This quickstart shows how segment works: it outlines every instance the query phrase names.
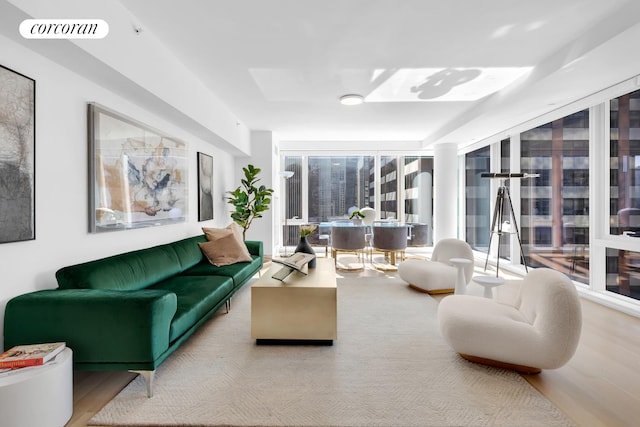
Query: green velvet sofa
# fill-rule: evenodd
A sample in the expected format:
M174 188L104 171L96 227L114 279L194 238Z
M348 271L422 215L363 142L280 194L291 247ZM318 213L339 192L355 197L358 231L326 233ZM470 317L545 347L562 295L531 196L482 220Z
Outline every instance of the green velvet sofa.
M213 266L203 255L197 243L208 241L203 234L173 242L62 268L56 272L58 288L27 293L11 299L6 305L4 328L4 348L20 344L63 341L74 351L74 368L81 370L128 370L142 374L147 381L147 394L152 395L153 374L156 368L211 316L224 305L229 309L231 296L261 269L263 262L262 241L244 241L253 260L220 267Z

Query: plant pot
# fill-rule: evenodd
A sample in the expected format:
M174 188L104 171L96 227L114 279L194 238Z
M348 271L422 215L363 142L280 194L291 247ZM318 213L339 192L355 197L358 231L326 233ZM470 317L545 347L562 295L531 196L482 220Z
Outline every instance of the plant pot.
M308 242L306 237L300 237L300 240L294 251L295 252L300 252L310 254L314 254L315 256L315 252L311 246ZM309 262L308 265L309 268L315 268L316 266L316 260L315 258Z

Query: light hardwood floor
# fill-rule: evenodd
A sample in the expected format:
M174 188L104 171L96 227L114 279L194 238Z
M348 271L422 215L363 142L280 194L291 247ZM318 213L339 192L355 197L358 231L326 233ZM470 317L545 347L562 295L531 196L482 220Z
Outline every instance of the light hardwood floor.
M640 425L640 319L613 310L588 300L582 299L583 317L583 329L580 344L574 357L562 368L543 372L537 375L523 375L531 384L582 427L623 427ZM86 426L89 419L107 403L134 378L133 374L122 372L87 372L75 371L74 376L74 413L67 426L72 427Z
M583 327L580 343L574 356L566 366L556 370L542 371L539 375L524 376L528 381L581 426L596 427L640 426L640 319L613 310L591 301L582 299L583 317Z

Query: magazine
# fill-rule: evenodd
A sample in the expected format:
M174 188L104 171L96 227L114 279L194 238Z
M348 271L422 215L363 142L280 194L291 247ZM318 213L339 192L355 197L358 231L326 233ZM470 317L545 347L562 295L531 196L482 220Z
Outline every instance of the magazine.
M308 274L304 268L309 262L315 258L315 254L310 254L299 252L297 252L286 258L274 258L272 261L283 265L284 267L271 276L273 278L282 281L290 274L294 271L297 271L306 275Z
M315 254L310 254L299 252L297 252L292 255L285 258L274 258L272 261L290 267L304 274L308 274L303 269L309 262L315 258Z
M21 345L15 346L1 354L0 355L0 369L9 368L11 369L32 366L42 365L50 360L65 349L66 345L64 342L58 342L54 343L49 343L25 345Z

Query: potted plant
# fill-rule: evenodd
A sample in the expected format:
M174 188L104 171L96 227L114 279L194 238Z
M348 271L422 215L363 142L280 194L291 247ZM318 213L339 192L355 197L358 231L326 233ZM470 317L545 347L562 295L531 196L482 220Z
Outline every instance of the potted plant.
M243 228L243 239L246 239L246 233L255 218L261 218L263 213L268 210L271 202L271 196L274 190L263 185L257 186L257 182L261 180L257 176L262 170L250 164L246 167L243 167L244 177L241 181L242 185L232 191L227 192L230 196L226 198L229 203L234 206L235 210L231 214L232 219Z
M317 224L301 224L299 228L300 232L300 236L301 238L305 238L313 234L317 228Z
M353 211L352 211L350 215L349 214L349 219L351 219L355 225L359 225L362 224L362 219L366 216L358 210L357 209Z

